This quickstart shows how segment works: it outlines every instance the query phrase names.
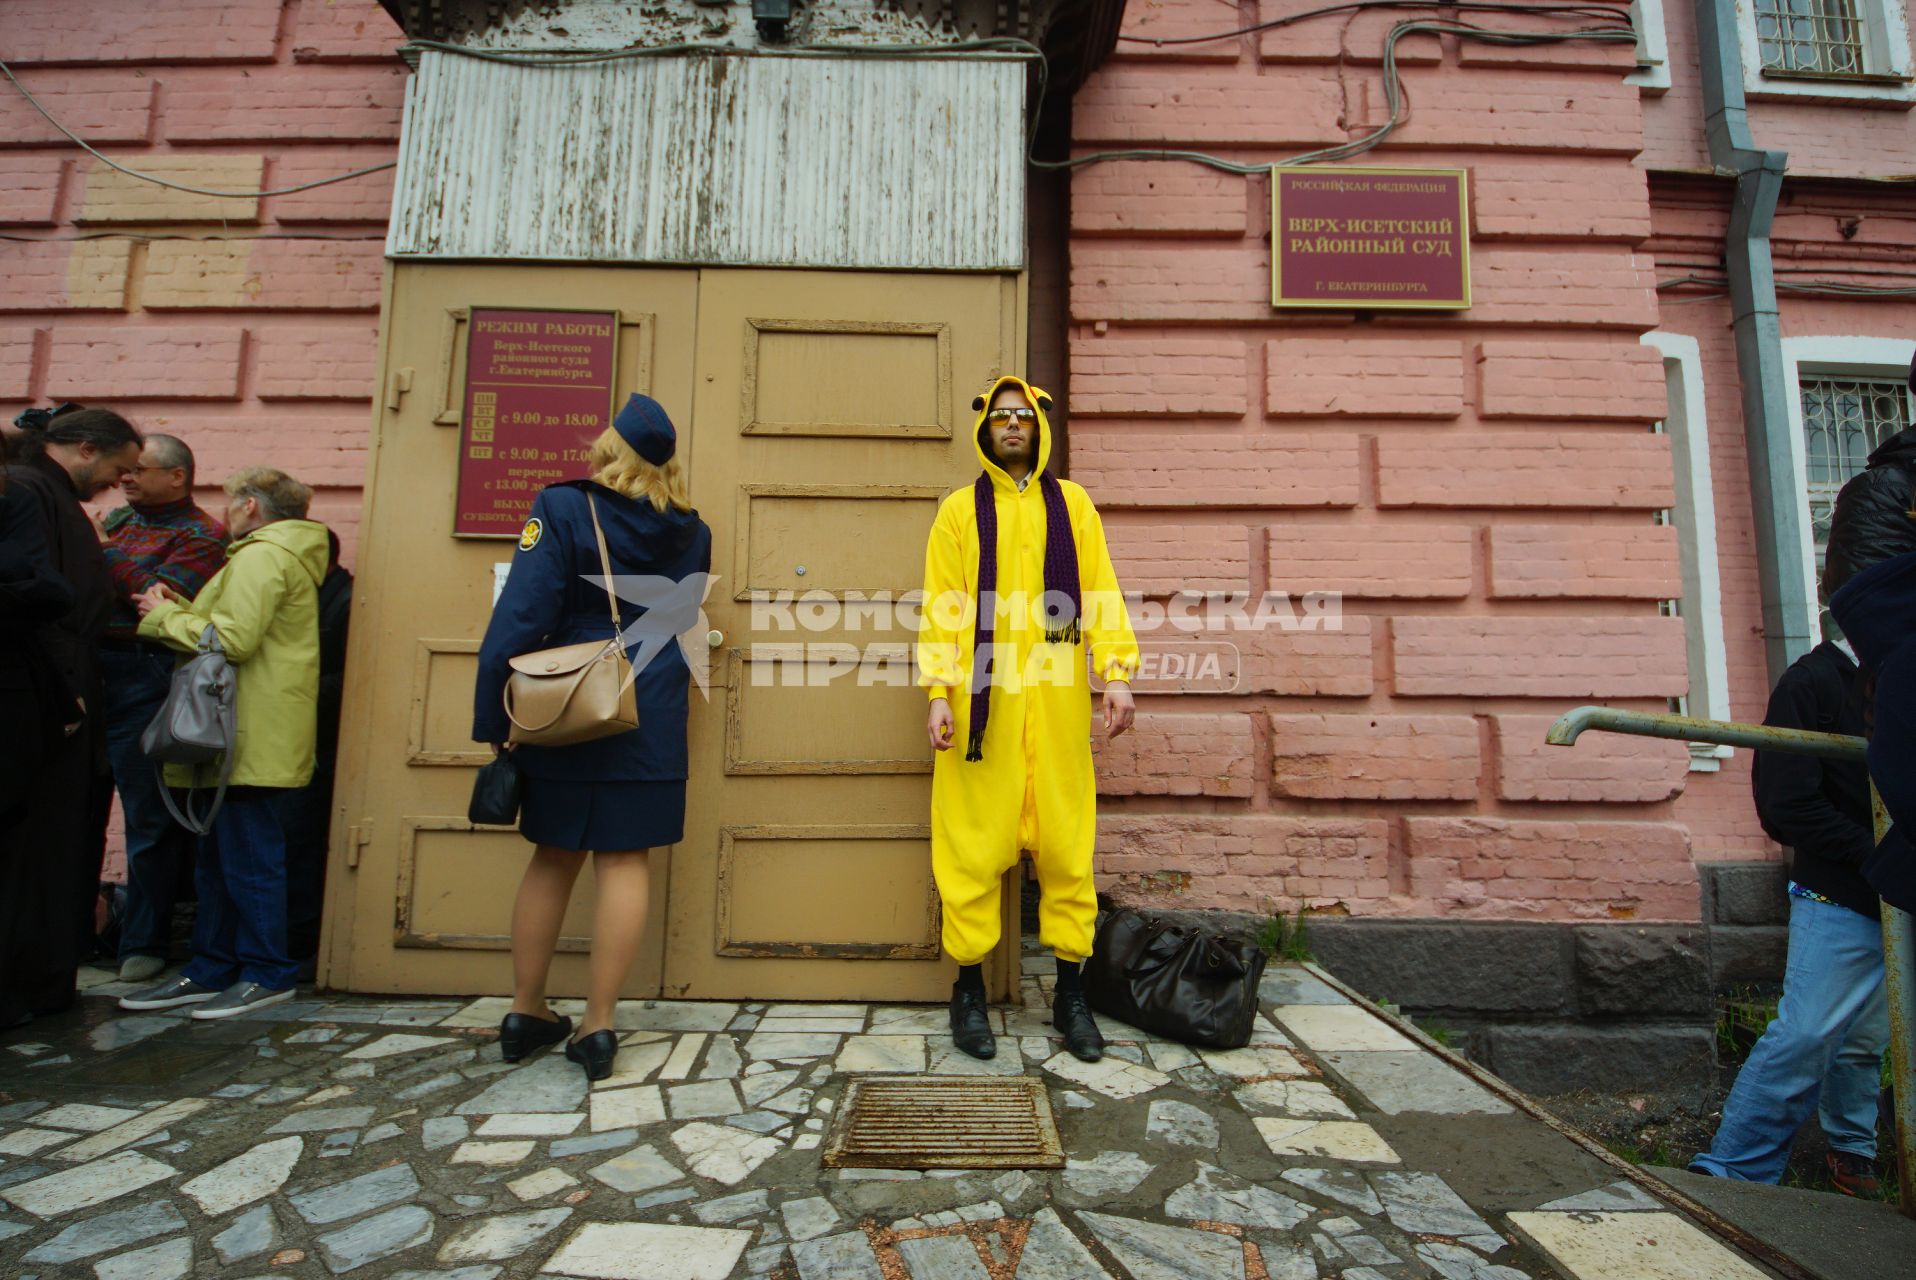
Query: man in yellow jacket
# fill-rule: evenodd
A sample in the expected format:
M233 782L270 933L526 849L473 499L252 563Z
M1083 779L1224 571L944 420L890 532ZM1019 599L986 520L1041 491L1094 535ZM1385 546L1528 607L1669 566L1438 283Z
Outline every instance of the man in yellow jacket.
M919 681L930 690L928 734L935 752L932 807L932 868L943 906L943 945L960 966L950 1008L954 1043L976 1058L991 1058L996 1047L987 1016L981 962L1000 939L1000 884L1023 850L1032 851L1041 891L1040 938L1056 956L1058 977L1053 1021L1073 1055L1090 1062L1102 1057L1103 1043L1080 986L1081 963L1091 952L1097 910L1092 871L1096 826L1089 666L1105 680L1104 722L1112 737L1130 728L1135 712L1129 685L1139 654L1097 511L1082 486L1050 476L1050 396L1017 377L1003 376L975 401L975 443L983 471L976 483L945 498L932 527L926 555L924 621L918 644Z
M210 625L235 673L236 739L229 786L201 845L195 869L199 903L191 960L175 978L122 998L121 1007L140 1011L193 1005L196 1020L230 1017L288 1000L296 986L297 966L287 952L286 834L279 811L284 797L309 781L314 767L319 664L317 587L327 571L329 546L325 526L306 518L311 489L275 469L260 467L239 471L227 481L226 525L232 538L225 565L189 603L162 585L135 597L140 635L191 653ZM218 767L168 766L168 785L217 786Z

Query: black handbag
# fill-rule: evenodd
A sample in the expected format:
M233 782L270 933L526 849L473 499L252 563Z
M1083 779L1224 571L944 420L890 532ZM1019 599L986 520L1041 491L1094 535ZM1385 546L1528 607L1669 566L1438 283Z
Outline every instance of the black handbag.
M1267 958L1255 944L1234 941L1193 927L1177 925L1127 909L1107 914L1097 929L1092 956L1086 962L1082 979L1089 1005L1096 1011L1163 1038L1213 1048L1237 1048L1249 1043L1257 1010L1258 988Z
M468 820L476 825L513 825L517 820L523 793L523 777L519 767L506 752L500 751L492 761L481 767L476 776L468 813Z

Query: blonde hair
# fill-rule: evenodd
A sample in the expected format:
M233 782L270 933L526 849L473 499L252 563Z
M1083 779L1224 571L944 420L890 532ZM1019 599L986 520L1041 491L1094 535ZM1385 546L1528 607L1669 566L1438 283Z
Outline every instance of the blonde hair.
M271 519L302 519L306 517L312 495L312 489L277 469L264 466L243 468L229 476L224 485L225 492L234 497L252 497Z
M676 453L662 466L656 466L637 454L615 429L606 428L591 446L587 455L592 480L629 497L648 499L657 511L663 513L669 506L685 512L692 509L688 483L680 455Z

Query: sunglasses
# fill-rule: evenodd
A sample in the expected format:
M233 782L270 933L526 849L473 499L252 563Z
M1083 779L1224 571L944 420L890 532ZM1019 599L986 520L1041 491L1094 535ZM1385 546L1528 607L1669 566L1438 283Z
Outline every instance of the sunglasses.
M1028 408L999 408L990 410L986 416L987 422L993 425L1004 426L1015 422L1023 424L1034 424L1037 416L1036 409Z

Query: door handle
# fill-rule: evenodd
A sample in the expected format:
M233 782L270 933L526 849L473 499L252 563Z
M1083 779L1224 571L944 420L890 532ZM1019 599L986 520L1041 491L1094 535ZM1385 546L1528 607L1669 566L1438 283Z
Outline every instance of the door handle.
M706 640L709 648L716 649L722 645L725 638L723 632L717 629L707 631Z

